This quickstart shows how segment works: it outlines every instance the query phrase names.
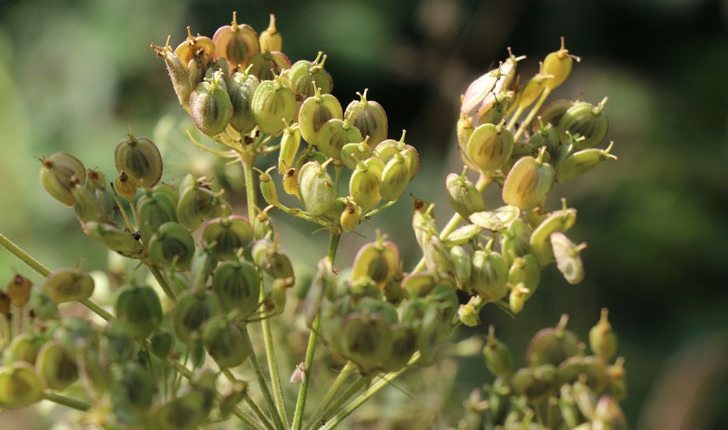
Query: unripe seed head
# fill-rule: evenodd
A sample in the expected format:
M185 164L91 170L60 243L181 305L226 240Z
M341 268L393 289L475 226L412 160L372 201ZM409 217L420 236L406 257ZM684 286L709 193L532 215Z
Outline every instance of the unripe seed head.
M502 194L503 200L510 205L515 206L521 209L530 209L542 205L552 187L554 179L554 172L550 165L541 161L541 155L538 159L527 156L522 158L516 163L508 174L504 183ZM543 148L541 154L546 150Z
M231 119L233 114L233 106L227 91L227 86L224 81L222 72L217 71L212 74L211 79L207 79L198 85L193 91L190 96L189 104L190 114L195 124L195 126L208 136L214 136L224 131Z
M302 166L298 174L299 192L302 202L307 211L313 215L322 215L332 206L336 197L336 191L333 181L323 165L316 161L311 161Z
M283 85L277 76L274 80L261 82L256 89L251 102L251 110L261 131L272 135L276 135L282 131L287 123L288 123L294 118L297 107L295 93L289 88Z
M362 136L369 136L368 145L373 149L382 141L387 138L388 128L388 122L386 113L381 105L377 102L368 100L366 96L368 90L365 88L364 94L360 94L360 101L352 101L347 107L344 116L354 126L360 130Z

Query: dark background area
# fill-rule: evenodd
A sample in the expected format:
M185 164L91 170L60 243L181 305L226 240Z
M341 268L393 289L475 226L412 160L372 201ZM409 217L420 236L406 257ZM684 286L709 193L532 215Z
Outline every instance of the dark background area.
M595 103L608 96L606 112L619 161L601 167L577 182L555 189L548 206L555 210L562 195L580 212L573 237L590 245L583 254L587 275L583 284L569 287L551 266L537 294L515 321L496 310L485 309L482 320L495 323L521 363L529 337L542 326L554 326L563 312L570 314L570 327L584 339L606 305L626 363L630 393L623 406L633 429L727 429L728 335L728 226L728 2L695 0L618 0L468 1L446 0L398 1L149 1L107 2L84 0L0 2L0 197L0 230L52 267L71 266L84 254L87 269L104 267L105 257L91 240L80 235L73 215L47 196L38 183L36 156L62 150L75 153L87 164L112 173L111 151L131 123L140 135L151 134L162 115L183 118L162 65L148 48L150 41L161 45L171 31L174 45L183 39L188 23L194 32L212 36L216 28L229 23L234 9L239 19L262 31L273 12L284 39L284 51L293 60L314 59L319 49L329 55L325 65L335 79L334 94L345 104L366 87L370 98L383 104L390 118L390 137L398 138L401 129L407 129L407 142L416 146L422 157L422 170L409 189L419 197L435 201L441 221L449 217L444 191L444 175L461 170L453 134L460 96L469 82L507 57L507 47L528 58L518 66L524 79L537 71L540 59L559 47L559 37L564 35L570 52L583 58L556 97L579 98ZM410 204L405 199L373 225L397 240L409 265L418 259L409 225ZM456 380L464 385L487 382L490 378L480 362L465 361ZM26 268L6 253L0 252L0 282ZM356 252L355 241L340 261Z

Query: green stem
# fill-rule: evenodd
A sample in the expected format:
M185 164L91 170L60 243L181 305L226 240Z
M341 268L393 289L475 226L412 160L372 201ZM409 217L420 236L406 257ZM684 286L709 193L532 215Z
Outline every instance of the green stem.
M81 400L69 397L50 390L44 390L44 399L51 401L57 404L81 411L86 411L90 409L92 405Z
M323 418L316 418L323 422L327 422L326 415L340 409L342 405L348 401L359 391L366 386L367 382L372 380L362 377L361 375L357 375L357 379L350 384L346 389L346 390L340 393L331 404L324 408L321 414ZM318 428L316 421L313 421L310 429L313 430Z
M315 428L317 423L326 410L331 408L329 407L333 398L340 390L345 382L354 371L356 368L352 362L347 362L346 364L332 384L329 387L326 393L319 403L317 407L311 416L309 423L305 428Z
M513 137L515 142L521 137L536 115L547 98L550 94L551 90L550 88L546 87L543 91L540 97L533 107L524 121L523 121Z
M109 321L115 317L110 313L94 302L89 299L84 299L79 302L81 303L104 320Z
M271 430L275 429L273 425L260 408L248 394L246 393L243 399L250 408L255 416L260 420L260 423L256 423L249 417L245 413L242 409L238 407L234 408L233 413L238 417L242 419L249 425L253 427L262 425L265 429Z
M51 272L50 270L37 260L19 247L12 241L4 235L0 233L0 244L18 258L34 270L44 277L47 277Z
M318 332L320 325L320 313L317 313L314 319L310 333L304 363L304 376L301 383L295 409L292 430L301 430L303 421L303 416L305 408L310 381L311 369L315 353ZM342 233L335 231L331 231L327 257L331 263L333 265Z
M167 282L163 274L152 264L148 264L148 267L154 277L157 281L167 297L174 303L176 303L176 295L172 289Z
M281 430L285 428L283 421L276 407L276 402L272 395L268 386L266 377L258 360L254 350L252 350L249 360L256 374L257 379L262 393L269 411L273 419L276 428ZM247 342L252 345L252 342L248 333L247 330L242 330Z

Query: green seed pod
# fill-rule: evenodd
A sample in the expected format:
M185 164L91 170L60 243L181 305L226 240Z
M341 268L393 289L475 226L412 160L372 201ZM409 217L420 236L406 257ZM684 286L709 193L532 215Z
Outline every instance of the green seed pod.
M519 209L514 206L508 205L497 208L491 211L485 211L473 213L469 217L470 221L481 228L495 232L507 229L520 215Z
M585 242L577 246L568 239L563 233L555 232L550 235L550 239L553 250L553 254L559 270L563 275L567 282L573 285L580 283L583 280L584 274L583 264L579 253L586 247Z
M509 269L508 282L514 285L522 283L525 288L529 291L526 297L530 297L536 290L539 284L541 275L541 268L537 258L532 254L525 254L527 255L514 257Z
M246 340L238 327L230 322L224 316L213 316L202 325L202 339L206 350L221 368L229 368L236 367L243 363L252 353L252 345Z
M381 175L380 192L383 199L389 201L397 201L404 192L411 177L410 169L404 156L398 153L394 157L387 162L383 170Z
M548 54L544 60L542 68L542 73L549 76L544 84L547 89L552 90L560 85L566 80L570 73L572 68L573 60L580 61L579 57L569 55L568 50L564 47L565 41L563 36L561 39L561 48L557 51Z
M198 428L205 419L205 414L203 410L204 399L201 393L194 391L188 391L178 397L172 399L152 410L149 427L161 430L194 430Z
M222 418L226 418L230 416L239 403L242 402L247 394L248 386L247 382L240 380L236 380L230 384L229 390L221 396L219 403L219 411Z
M463 245L478 238L482 230L480 226L473 224L466 224L456 229L449 234L447 236L443 241L444 246L448 248L457 245Z
M82 224L83 229L85 234L100 241L106 246L112 250L126 257L134 259L139 259L143 257L144 251L144 247L140 241L131 233L119 229L115 226L98 222L91 221Z
M310 161L302 166L298 174L299 194L306 211L315 216L321 215L327 212L333 204L336 197L336 190L334 182L331 178L326 169L326 163L323 165L317 161Z
M361 278L367 277L374 281L381 289L388 280L394 276L399 269L401 262L398 248L394 242L386 241L384 236L378 236L377 240L364 245L358 252L354 260L351 277L352 282L355 282Z
M418 338L417 330L413 327L402 324L394 324L390 327L392 346L390 354L382 364L383 369L390 372L396 371L402 368L407 364L417 348Z
M154 186L161 178L163 170L163 163L161 155L158 148L152 141L145 137L137 138L129 132L128 138L120 141L115 147L114 158L117 172L124 172L128 175L136 180L138 186L148 188Z
M365 89L363 94L356 93L360 96L360 101L352 101L347 107L345 111L344 116L354 127L358 128L362 136L369 136L368 145L373 149L388 136L388 122L386 113L382 106L378 103L367 99L367 95L368 89Z
M566 159L559 163L556 170L555 179L556 182L565 182L576 178L589 171L595 167L609 160L618 160L615 155L610 154L613 145L613 141L606 150L593 148L581 150L569 155Z
M153 402L156 389L154 385L155 381L150 376L149 372L141 365L134 362L128 362L122 368L120 375L116 376L109 390L111 403L115 414L124 418L126 422L140 424L146 415L148 414Z
M15 362L10 365L7 365L0 368L0 406L4 408L14 409L28 406L38 402L44 398L45 385L42 379L30 364L22 362Z
M628 426L626 418L618 402L612 397L608 395L602 395L597 402L592 419L592 430L627 430Z
M355 170L359 162L362 162L374 156L374 152L371 147L367 143L368 139L366 138L358 143L346 143L341 149L340 159L347 168L351 170ZM358 131L355 127L351 128Z
M506 114L514 103L516 96L514 91L511 90L505 91L496 96L492 103L489 104L477 112L477 123L481 125L488 124L501 124Z
M42 185L50 195L62 203L67 206L73 206L75 201L72 193L73 183L85 184L86 180L86 170L83 164L75 157L67 153L59 152L53 154L47 158L41 158L40 160L43 165L40 175Z
M518 100L518 105L519 109L525 109L534 104L544 90L546 82L550 77L543 73L543 63L540 63L540 71L530 79L523 88L520 93L520 96Z
M358 163L350 178L349 191L352 200L362 207L364 211L374 208L382 199L380 188L381 188L381 179L384 168L383 163L377 158L370 158L362 162Z
M137 338L144 338L157 328L162 321L163 316L161 304L159 298L153 288L148 286L141 286L125 289L118 296L114 307L117 318L130 324L133 336Z
M152 236L159 228L164 223L177 221L176 210L177 203L169 193L155 191L153 192L148 192L137 201L136 205L140 226L140 232L143 242L148 245Z
M279 174L283 175L295 165L295 159L301 143L301 129L299 125L295 124L291 126L285 126L281 140L277 166Z
M599 322L589 331L589 343L590 347L595 354L605 360L611 360L617 349L617 337L611 327L611 325L608 320L608 311L606 307L601 310L601 316Z
M480 325L481 321L477 311L475 307L472 303L467 303L459 306L458 311L458 318L460 322L466 326L471 327L476 327Z
M70 317L62 320L59 328L54 333L54 337L69 354L73 355L77 354L80 350L89 348L96 349L98 345L98 329L87 320L79 317Z
M219 298L222 309L226 313L236 308L243 318L248 316L257 308L260 292L260 278L254 265L246 261L227 261L220 264L215 270L213 274L212 289Z
M461 111L457 124L457 136L461 155L467 152L467 147L469 140L473 133L475 128L473 122L472 117L462 112Z
M82 301L89 298L93 292L95 284L92 277L78 268L71 269L60 269L50 274L45 280L42 287L43 292L57 304L62 303Z
M537 159L527 156L520 159L509 172L503 185L502 196L503 200L510 205L515 206L521 209L530 209L542 205L552 187L554 179L554 171L548 163L543 162L543 155L546 148L542 148Z
M212 60L215 50L214 42L208 37L199 35L193 36L191 31L191 27L187 26L188 35L185 41L184 41L178 45L174 52L183 64L188 64L193 59L197 57L205 68Z
M462 246L457 245L450 247L450 260L452 264L452 271L458 287L463 290L467 291L470 286L470 280L472 271L471 258Z
M584 102L576 103L567 110L561 118L556 128L562 133L568 134L576 138L583 137L583 140L576 140L574 144L575 150L579 151L585 149L595 147L600 144L606 135L608 130L608 120L602 111L607 100L606 96L597 106Z
M173 332L178 339L183 343L189 346L192 344L194 335L200 328L204 322L213 316L221 314L222 312L220 301L215 293L209 290L203 290L198 292L190 291L180 296L175 307L173 312L172 325Z
M63 390L69 386L79 378L78 369L74 357L67 352L58 341L52 340L44 345L39 352L36 362L36 370L40 376L42 376L49 388L56 390Z
M358 365L362 373L366 374L378 368L392 355L392 333L390 329L390 322L383 316L366 312L358 313L349 314L344 320L341 327L341 341L342 352L345 357Z
M165 360L171 354L174 348L174 336L168 331L159 331L161 332L155 333L151 336L150 341L151 345L150 350L158 359Z
M54 301L44 293L38 289L34 289L31 293L30 306L36 317L41 320L48 321L61 319L58 308ZM5 315L2 308L2 295L0 295L0 314ZM8 299L8 307L9 305L9 297Z
M246 24L238 25L236 21L236 12L233 12L233 17L232 24L220 27L214 34L212 40L214 44L215 54L218 58L224 58L228 63L231 69L245 69L249 61L253 56L261 51L257 34L253 28Z
M508 299L509 304L509 308L513 314L518 314L523 308L527 299L528 299L532 291L525 287L525 284L522 282L515 284L509 283L510 292Z
M76 355L77 362L80 380L86 392L92 399L99 400L107 393L111 385L112 377L109 364L104 360L102 360L97 351L89 349L84 349Z
M216 193L209 189L205 184L199 185L196 184L192 187L184 187L180 187L180 196L176 210L177 218L188 230L196 230L202 223L205 220L216 218L222 215L222 207L221 198L222 192Z
M514 258L527 255L530 251L530 238L532 233L531 229L523 219L517 218L511 222L507 229L501 231L501 251L510 267L513 263Z
M89 168L87 171L87 175L86 188L92 193L98 190L103 191L107 189L107 183L105 174L101 171L97 169L93 169Z
M268 172L275 168L275 166L271 166L266 172L261 172L258 177L261 194L268 205L279 207L281 206L278 196L277 189L275 183Z
M440 276L446 276L451 270L452 262L451 264L449 253L438 236L433 234L427 242L423 251L427 270Z
M132 360L138 349L135 340L135 331L133 326L126 321L118 320L112 320L107 326L101 336L100 349L104 353L104 357L113 363L123 363Z
M139 189L137 182L134 178L128 175L122 170L113 183L114 187L118 194L129 202L133 203Z
M467 115L480 117L485 112L489 109L504 92L508 90L515 75L517 61L525 57L514 57L512 54L506 61L499 64L499 67L491 70L475 80L471 83L462 97L461 104L461 112Z
M569 357L577 356L580 351L578 337L572 332L566 329L566 325L568 322L568 316L564 314L555 328L545 328L536 333L529 344L526 354L526 360L529 366L537 366L543 364L551 364L557 366Z
M262 132L272 135L277 135L284 129L285 125L291 121L294 117L297 109L296 102L296 96L294 91L282 84L280 77L276 77L274 80L261 82L256 89L251 102L251 110L259 127Z
M464 218L468 219L470 215L476 212L486 211L486 207L484 199L481 193L476 189L474 185L465 175L465 171L460 175L453 173L448 174L446 181L446 187L450 203L453 209Z
M81 184L74 182L71 190L74 201L74 210L78 219L81 223L89 221L96 221L100 219L101 214L99 204L94 194Z
M298 119L301 129L301 135L306 141L312 145L319 145L319 135L323 127L329 120L334 119L342 120L343 116L343 110L341 105L337 98L330 94L322 94L321 89L317 87L314 95L304 100L299 110ZM335 153L336 157L340 157L340 146L336 145L329 141L330 148L339 146ZM330 155L327 155L332 158L336 158ZM362 139L357 139L356 143Z
M194 240L189 232L181 224L174 222L168 222L161 225L155 234L151 237L148 248L151 261L155 264L161 267L173 268L177 271L185 271L189 270L191 261L195 251L195 245Z
M618 357L613 365L608 367L607 371L610 378L610 383L609 390L614 397L621 401L626 398L627 394L626 378L624 364L624 357Z
M33 365L35 364L38 353L42 346L49 340L47 336L39 334L26 333L15 334L7 350L9 353L6 363L15 362L24 362Z
M519 395L525 395L531 401L538 401L551 393L556 388L556 370L554 366L549 364L545 364L537 367L522 368L515 373L511 379L511 384L514 394Z
M551 234L557 232L565 232L573 226L576 220L576 209L567 208L564 200L562 210L552 212L547 218L540 222L531 235L530 239L531 251L537 258L542 267L554 260L554 255L551 240Z
M276 244L272 243L267 240L259 240L254 243L251 249L251 253L253 260L257 266L267 274L276 279L286 279L291 278L295 280L295 276L292 263L286 254L279 251Z
M230 216L212 219L204 224L202 228L202 236L204 241L212 246L212 250L218 258L225 260L235 258L239 251L253 241L253 229L246 217L235 215Z
M253 221L253 236L255 240L270 239L274 237L275 232L273 226L272 221L268 215L266 211L260 211Z
M317 57L313 62L304 60L300 60L293 64L281 77L287 86L293 90L296 94L301 95L300 99L302 100L314 95L314 88L320 88L323 94L331 93L333 86L333 81L330 75L324 68L326 57L322 52L319 52Z
M291 65L290 61L286 55L281 52L262 52L253 56L250 60L248 68L249 73L256 76L262 81L275 79L275 77L280 75L285 70L289 69Z
M476 292L481 298L487 302L495 302L505 297L508 292L507 282L508 276L508 267L502 255L486 249L484 250L475 250L471 258L472 265L470 289Z
M274 14L270 14L269 26L260 34L259 39L261 50L263 52L282 51L282 36L278 31L276 27L276 22Z
M550 103L541 109L538 115L541 121L534 121L532 124L532 132L537 133L542 126L550 125L556 129L556 127L567 110L575 104L573 101L565 99L560 99ZM560 142L565 142L565 135L559 133Z
M247 72L238 71L232 74L227 84L228 93L233 112L229 122L232 127L243 135L249 133L255 128L257 124L251 108L251 104L253 96L260 82L256 76Z
M358 128L351 126L348 120L342 120L338 118L332 118L323 123L316 138L319 149L326 157L336 160L344 160L345 154L344 148L359 144L363 140L360 132ZM371 148L367 147L366 153L371 154ZM360 157L353 156L358 160Z
M216 70L208 81L207 78L196 87L190 95L189 106L190 114L196 127L209 136L214 136L224 131L232 117L233 113L233 106L229 96L222 72Z
M605 391L610 381L610 377L608 373L608 364L603 358L591 356L586 357L578 356L574 356L565 360L558 366L557 373L557 378L559 386L566 384L571 384L577 381L583 382L592 390L598 394Z
M346 232L350 232L354 230L359 224L361 220L362 216L362 208L357 203L350 200L351 199L346 199L346 206L345 210L341 212L340 219L340 223L342 230Z
M164 47L162 47L151 44L151 48L158 56L163 58L172 83L180 104L185 105L188 101L192 89L186 64L176 55L169 44L169 37Z
M489 325L489 334L483 349L483 355L486 367L495 376L507 376L513 373L514 369L514 362L510 351L506 344L499 340L494 335L494 325Z
M547 123L532 134L528 141L528 146L527 148L528 152L517 155L532 155L534 148L539 148L543 146L547 147L547 152L552 156L556 154L561 144L559 132L552 124ZM515 155L515 152L511 155Z

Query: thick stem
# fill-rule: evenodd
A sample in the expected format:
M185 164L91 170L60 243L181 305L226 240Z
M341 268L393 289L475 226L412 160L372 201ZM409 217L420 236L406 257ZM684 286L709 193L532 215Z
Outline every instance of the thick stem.
M304 378L302 379L297 400L292 429L299 430L302 428L303 420L303 415L306 403L312 365L315 354L315 350L320 323L320 312L315 317L310 331L306 354L304 362ZM327 257L331 263L333 265L342 233L335 231L331 231Z
M0 244L18 258L42 276L47 277L51 272L50 270L37 260L19 247L12 241L4 235L0 233Z
M90 409L92 405L81 400L69 397L47 389L44 393L44 399L51 401L57 404L81 411L86 411Z

